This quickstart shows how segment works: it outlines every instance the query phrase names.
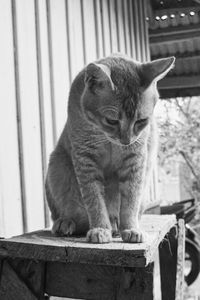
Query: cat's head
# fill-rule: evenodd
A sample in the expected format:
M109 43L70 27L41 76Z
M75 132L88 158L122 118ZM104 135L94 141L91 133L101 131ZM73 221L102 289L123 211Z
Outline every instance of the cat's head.
M157 85L157 81L164 77L174 65L175 58L173 57L156 60L148 63L140 63L121 56L113 56L102 59L97 63L91 63L86 67L85 76L85 88L81 99L82 107L86 119L104 133L111 142L126 145L133 143L137 140L148 125L153 113L154 108L158 98Z

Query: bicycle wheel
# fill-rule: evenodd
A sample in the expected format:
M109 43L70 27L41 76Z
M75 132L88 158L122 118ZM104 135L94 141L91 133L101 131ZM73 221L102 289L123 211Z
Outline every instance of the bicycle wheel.
M193 242L186 238L185 249L185 280L187 284L187 285L191 285L196 279L197 278L200 271L200 253L198 247Z

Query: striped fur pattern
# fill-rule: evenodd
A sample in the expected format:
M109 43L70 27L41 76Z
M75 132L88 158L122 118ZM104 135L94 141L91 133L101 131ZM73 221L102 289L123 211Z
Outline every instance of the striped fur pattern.
M52 215L53 223L52 233L65 236L86 234L88 242L97 243L111 242L113 235L120 234L124 242L143 242L147 238L145 233L139 227L139 213L144 196L144 192L151 174L152 164L156 156L157 135L153 112L158 97L156 82L170 70L174 62L174 58L168 58L142 64L131 59L120 55L115 55L100 60L87 66L80 72L72 83L68 105L68 119L56 147L51 156L46 181L46 188L47 198Z

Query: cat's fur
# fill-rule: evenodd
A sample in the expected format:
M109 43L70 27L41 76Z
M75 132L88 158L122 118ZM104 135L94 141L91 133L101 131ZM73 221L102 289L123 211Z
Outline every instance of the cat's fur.
M72 84L68 104L68 119L57 145L51 156L46 181L47 200L52 214L53 224L52 232L60 235L87 234L87 240L96 243L111 242L112 234L120 230L123 241L128 242L143 242L145 238L145 233L141 231L138 221L142 198L150 176L152 163L156 155L156 129L153 112L158 97L156 82L167 74L175 62L173 57L142 64L125 57L116 55L105 58L90 64L78 74Z

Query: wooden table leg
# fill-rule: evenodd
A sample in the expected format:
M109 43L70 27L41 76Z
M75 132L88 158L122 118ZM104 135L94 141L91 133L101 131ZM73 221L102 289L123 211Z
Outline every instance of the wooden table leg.
M44 263L35 262L30 260L10 259L4 259L2 263L0 282L0 299L3 300L39 300L45 299L44 294Z
M173 227L166 237L162 242L159 248L160 264L161 286L162 300L168 300L183 299L177 296L180 292L183 296L183 290L177 290L176 283L177 278L179 278L179 287L183 288L183 268L177 270L177 260L178 243L179 245L179 257L181 254L182 260L183 265L184 249L185 245L184 244L184 238L183 240L184 235L183 230L184 232L184 223L180 223L182 224L178 227Z

